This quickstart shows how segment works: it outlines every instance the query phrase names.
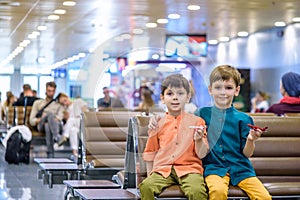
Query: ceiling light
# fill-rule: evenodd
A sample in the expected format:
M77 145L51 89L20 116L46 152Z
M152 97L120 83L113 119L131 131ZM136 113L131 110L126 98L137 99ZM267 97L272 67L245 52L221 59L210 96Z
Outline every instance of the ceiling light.
M28 37L29 39L33 39L37 37L37 35L31 34L29 34Z
M67 1L63 2L63 5L66 6L75 6L76 4L76 2L72 1Z
M246 37L250 34L247 33L249 32L244 31L238 32L237 36L238 35L240 37Z
M38 31L33 31L32 34L38 36L40 35L40 32Z
M152 59L156 60L160 58L160 55L156 53L152 55Z
M188 5L187 9L190 10L200 10L200 6L198 5Z
M58 20L60 17L57 15L49 15L48 18L50 20Z
M42 31L47 30L47 26L43 25L41 25L37 27L37 30Z
M62 9L56 9L54 12L54 14L65 14L66 12L66 10Z
M131 35L129 34L123 34L120 36L124 39L128 39L127 40L131 38Z
M181 16L178 14L169 14L168 17L170 19L179 19Z
M77 55L81 58L83 58L87 55L84 53L80 53Z
M163 19L157 19L157 23L162 24L167 24L168 23L168 19L167 19L161 18Z
M144 31L141 29L134 29L132 30L133 34L142 34Z
M300 22L300 17L296 17L291 20L294 22Z
M213 45L214 45L218 44L218 40L210 40L209 39L208 44Z
M231 39L228 37L221 37L220 36L219 41L223 42L227 42Z
M274 25L277 27L282 27L286 26L286 23L281 21L277 21L279 22L275 22Z
M37 62L40 64L45 63L46 62L46 58L43 56L41 56L37 58Z
M20 45L18 46L24 47L28 46L28 43L29 45L31 41L29 40L24 40L18 44Z
M96 48L89 48L88 52L89 50L89 53L93 53L95 49Z
M148 28L153 28L157 27L157 24L155 23L147 23L146 26Z

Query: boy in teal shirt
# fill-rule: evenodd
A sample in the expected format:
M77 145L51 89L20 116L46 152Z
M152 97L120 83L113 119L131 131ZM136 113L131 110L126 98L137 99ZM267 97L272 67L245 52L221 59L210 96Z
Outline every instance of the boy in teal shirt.
M209 200L218 200L227 199L228 193L229 183L239 187L246 192L250 199L256 199L267 200L272 199L269 193L261 182L256 176L253 166L248 158L252 156L255 148L255 142L262 134L262 130L252 130L246 124L253 124L252 118L246 114L235 109L232 105L234 96L238 96L240 89L240 84L241 76L237 69L228 65L217 66L211 73L210 76L209 94L214 98L214 106L210 107L205 107L195 112L196 115L202 117L205 121L208 127L208 137L209 145L211 150L203 160L205 180L207 184L209 192Z

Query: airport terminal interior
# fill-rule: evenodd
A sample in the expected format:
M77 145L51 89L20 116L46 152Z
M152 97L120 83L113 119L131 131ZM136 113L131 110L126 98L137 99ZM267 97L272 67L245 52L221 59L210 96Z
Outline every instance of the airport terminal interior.
M258 176L274 199L300 200L300 53L300 4L298 0L104 0L0 0L0 141L0 200L23 200L126 199L139 199L139 182L147 176L145 164L141 157L147 132L149 117L156 114L163 115L167 109L161 98L161 82L171 74L182 74L188 81L191 88L191 99L185 108L185 112L194 114L197 109L212 106L214 102L210 88L210 74L215 67L222 65L231 65L241 74L240 90L233 100L231 107L252 117L251 123L267 129L257 141L254 153L250 159ZM16 164L8 162L6 156L6 146L17 130L20 142L28 153L23 160ZM187 199L177 185L156 196L156 200L183 200ZM244 191L231 185L229 189L228 199L249 199ZM296 104L286 112L274 113L267 109L278 103ZM53 128L47 129L48 124L54 124L48 116L55 108L57 116L59 131ZM42 130L36 125L39 124L38 110L47 115L46 127ZM151 106L145 106L144 98L151 98ZM283 78L287 73L291 78L288 82ZM109 104L105 100L109 95L111 99ZM34 102L43 102L37 107ZM285 88L287 83L292 89ZM285 99L285 94L292 98Z

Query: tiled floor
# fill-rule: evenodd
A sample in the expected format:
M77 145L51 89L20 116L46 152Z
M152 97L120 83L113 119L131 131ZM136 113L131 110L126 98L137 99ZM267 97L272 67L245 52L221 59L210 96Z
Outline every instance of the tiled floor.
M31 161L29 165L24 164L16 165L7 163L4 158L5 150L2 144L0 144L0 200L56 200L63 199L66 187L63 185L54 185L52 189L49 188L48 185L43 185L42 181L37 178L38 165L33 162L33 156L38 157L47 157L42 149L37 149L31 152ZM59 154L56 154L55 157L67 157L70 155L67 153L63 153Z

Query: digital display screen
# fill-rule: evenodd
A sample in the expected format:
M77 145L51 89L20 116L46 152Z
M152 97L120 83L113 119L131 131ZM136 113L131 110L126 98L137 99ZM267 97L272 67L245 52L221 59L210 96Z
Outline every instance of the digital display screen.
M207 49L208 43L207 45L206 35L194 35L189 34L185 35L166 35L165 50L165 56L170 57L185 57L189 58L206 57L207 55Z

